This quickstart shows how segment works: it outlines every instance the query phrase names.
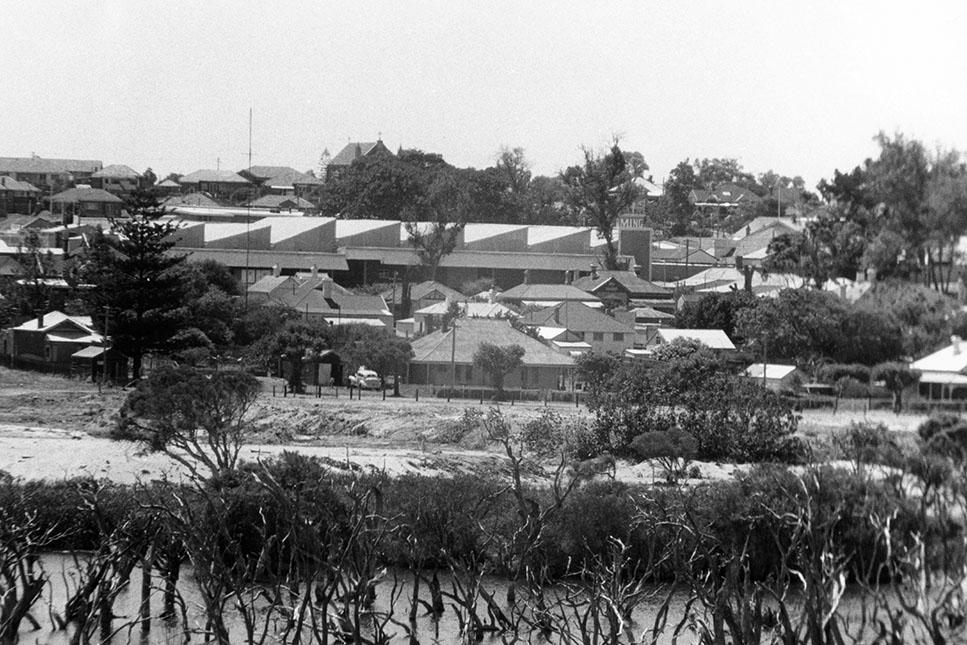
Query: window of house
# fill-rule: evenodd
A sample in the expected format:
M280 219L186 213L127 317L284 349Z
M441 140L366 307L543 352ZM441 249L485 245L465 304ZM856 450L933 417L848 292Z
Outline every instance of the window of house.
M623 342L624 340L624 333L614 333L613 336L613 340L616 342Z
M596 341L603 341L604 339L604 333L602 332L594 332L593 335L593 340Z

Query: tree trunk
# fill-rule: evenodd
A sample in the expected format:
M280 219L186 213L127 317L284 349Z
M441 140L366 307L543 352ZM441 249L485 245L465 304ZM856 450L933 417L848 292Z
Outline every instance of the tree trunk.
M132 379L136 380L140 378L141 374L142 366L142 356L140 352L132 352Z

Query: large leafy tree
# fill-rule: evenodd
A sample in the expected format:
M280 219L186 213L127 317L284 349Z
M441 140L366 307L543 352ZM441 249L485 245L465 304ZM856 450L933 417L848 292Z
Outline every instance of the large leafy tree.
M404 212L404 224L410 242L417 252L430 280L435 280L438 268L443 258L455 249L460 236L468 221L469 200L468 185L455 173L441 173L434 180L427 190L425 195Z
M744 340L736 331L738 313L744 309L756 307L758 300L754 295L744 290L738 290L725 293L709 293L702 296L699 300L687 303L676 312L676 326L680 328L701 329L721 329L734 341L739 342Z
M177 269L185 260L185 256L171 253L178 224L164 218L166 211L154 196L143 190L132 194L125 203L126 216L110 220L110 235L97 234L88 253L82 258L77 276L80 281L94 287L85 291L90 311L99 325L106 317L110 322L106 332L111 336L113 347L131 359L134 379L141 376L143 357L148 352L165 348L169 340L179 329L179 319L186 295L185 286Z
M525 352L524 348L519 345L500 346L490 343L481 343L473 356L473 363L490 377L491 384L496 390L496 397L499 401L504 395L504 382L507 375L522 365Z
M618 258L619 252L615 233L618 217L632 206L638 197L638 188L634 182L648 166L643 163L631 163L631 157L620 148L619 141L615 140L610 149L602 155L588 148L583 149L584 159L582 164L570 167L563 171L561 177L567 189L567 198L572 208L594 225L605 242L603 262L605 269L613 270L620 269Z
M260 340L256 351L270 365L281 359L289 369L287 379L290 389L294 392L304 392L304 384L302 376L304 362L326 349L331 348L328 327L324 324L314 324L299 320L290 320L280 329L273 334Z
M231 371L204 373L189 367L166 367L155 370L130 393L122 407L114 434L117 438L141 440L152 450L163 451L198 476L200 467L207 469L212 476L235 468L247 425L247 416L260 391L260 383L247 372Z

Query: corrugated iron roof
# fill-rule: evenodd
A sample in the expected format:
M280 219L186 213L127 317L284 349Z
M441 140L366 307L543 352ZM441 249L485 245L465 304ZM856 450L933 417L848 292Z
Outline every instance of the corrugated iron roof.
M452 353L454 362L462 364L472 364L473 356L481 344L488 343L503 347L514 345L518 345L524 348L523 365L530 366L569 367L574 365L574 361L548 347L539 341L513 328L507 320L481 319L460 319L457 324L455 344L452 337L453 329L445 331L438 330L413 341L414 363L450 363Z

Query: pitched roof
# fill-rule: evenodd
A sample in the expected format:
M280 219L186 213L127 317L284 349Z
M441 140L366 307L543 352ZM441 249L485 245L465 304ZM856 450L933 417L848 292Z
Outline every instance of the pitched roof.
M795 365L777 364L764 364L760 362L748 366L744 372L746 376L757 379L761 379L764 377L767 379L782 379L796 371L797 367Z
M525 324L543 326L562 326L570 331L579 332L593 332L634 333L634 326L620 321L602 312L592 308L580 302L569 301L528 314L521 319Z
M593 293L612 280L625 288L628 292L634 296L645 294L642 298L652 294L666 294L671 291L643 278L631 271L619 271L599 270L596 277L586 276L577 279L572 282L573 286L588 292Z
M472 364L474 354L482 343L488 343L503 347L514 345L518 345L524 348L523 365L528 366L542 366L569 367L574 365L573 360L548 347L539 341L513 328L509 321L493 319L460 319L457 324L455 344L452 337L453 330L438 330L413 341L412 345L414 356L412 362L421 363L450 363L452 351L454 363Z
M54 310L43 315L43 325L39 324L38 316L33 318L16 327L12 328L21 331L41 331L46 332L60 325L65 322L70 322L82 330L91 334L96 334L91 316L71 316L60 311Z
M92 174L92 178L121 178L136 179L142 175L128 166L121 164L113 164L104 167Z
M677 317L673 314L661 311L651 307L643 306L645 307L636 307L631 310L636 320L640 318L667 319L673 319Z
M220 205L219 203L203 193L199 192L194 192L184 195L174 195L168 198L163 201L163 206L170 207L181 205L189 206L210 207L216 207Z
M227 170L200 169L181 177L180 184L205 182L214 183L224 183L251 184L248 180L234 172Z
M316 208L311 202L300 197L279 195L265 195L249 203L250 206L257 208L286 208L307 209Z
M180 184L177 182L169 178L162 181L157 184L156 187L173 188L180 188Z
M98 160L58 159L44 158L34 156L25 158L15 157L0 157L0 173L10 172L25 173L58 174L67 174L77 172L93 172L99 170L103 164Z
M437 291L442 296L441 300L449 299L455 301L463 301L468 297L454 289L434 280L427 280L420 283L414 284L410 286L410 297L411 301L416 302L423 299ZM388 302L393 301L392 304L396 304L401 301L402 293L402 287L398 286L395 290L395 301L394 298L394 289L388 289L381 294Z
M373 142L350 142L338 153L330 160L329 165L342 166L347 166L357 159L370 153L380 142L377 141Z
M0 192L41 192L40 189L25 181L16 180L4 175L5 176L0 176Z
M967 342L956 340L949 345L911 363L911 368L924 372L936 372L963 373L967 368Z
M470 318L495 318L513 316L517 316L516 312L498 303L480 302L457 302L463 317ZM422 308L414 312L414 315L442 315L446 314L448 310L448 306L446 302L438 302Z
M124 203L122 199L105 190L87 187L77 187L66 190L51 197L51 202L56 203L75 203L88 202L115 203L119 204Z
M670 343L680 338L695 340L700 342L712 349L725 349L734 350L735 346L723 330L715 329L677 329L659 328L656 333L656 338L666 343Z
M564 301L601 302L598 297L572 285L560 284L535 284L523 283L507 290L497 295L497 300L508 301Z

